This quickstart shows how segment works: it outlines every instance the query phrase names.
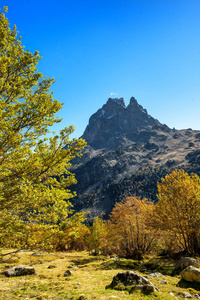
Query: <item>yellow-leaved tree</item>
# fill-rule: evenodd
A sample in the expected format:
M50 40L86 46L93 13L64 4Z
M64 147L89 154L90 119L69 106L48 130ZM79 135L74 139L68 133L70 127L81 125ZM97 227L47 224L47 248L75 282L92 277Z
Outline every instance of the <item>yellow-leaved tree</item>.
M95 217L92 225L90 229L90 233L88 239L89 245L89 249L94 252L92 253L95 255L99 255L105 246L106 242L107 228L105 223L102 218L96 217Z
M178 250L185 250L190 253L200 253L200 178L195 174L190 175L183 170L175 170L170 174L165 176L160 183L158 183L158 195L159 202L155 205L153 214L151 219L151 223L154 228L162 230L163 232L167 232L168 237L171 236Z
M108 223L109 232L108 233L108 243L113 246L109 249L121 256L132 258L140 259L144 253L148 252L155 237L155 233L152 229L151 232L148 227L149 216L153 209L153 203L144 198L143 200L136 196L132 197L126 197L123 201L116 203L111 213Z
M0 12L0 238L1 244L11 246L23 241L32 223L36 230L43 231L43 237L47 241L51 229L52 234L59 230L60 223L68 225L68 220L70 209L69 199L75 195L67 188L76 182L75 176L69 170L70 162L74 157L79 156L86 143L81 139L75 139L70 140L69 136L74 130L73 126L65 128L57 135L53 134L51 138L44 137L49 131L50 126L61 121L54 115L62 108L62 104L55 100L50 89L54 79L44 78L42 73L38 72L37 67L38 62L41 58L37 50L34 55L23 47L15 26L12 30L5 15L7 8L4 8L4 12ZM32 240L32 245L36 245L37 241Z

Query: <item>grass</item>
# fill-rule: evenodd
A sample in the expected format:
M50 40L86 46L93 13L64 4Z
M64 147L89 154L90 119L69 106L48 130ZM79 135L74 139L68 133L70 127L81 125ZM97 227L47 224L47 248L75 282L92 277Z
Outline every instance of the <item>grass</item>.
M33 257L32 252L24 251L19 253L11 259L5 262L0 264L1 272L10 267L15 265L24 264L34 266L38 275L33 275L8 278L0 274L0 299L5 300L16 299L59 300L63 299L72 300L90 300L97 299L104 300L133 299L137 300L144 299L155 299L159 300L168 299L175 299L174 296L180 299L183 292L188 292L191 294L195 294L199 293L194 285L186 284L180 281L180 276L173 277L169 275L175 264L171 261L158 258L146 257L143 263L127 259L122 259L118 260L107 257L99 256L91 256L86 252L47 253L45 252L39 252L43 255ZM161 293L154 293L149 295L145 295L138 291L131 295L125 290L120 291L104 288L111 283L113 277L119 272L129 269L137 271L144 276L148 275L146 267L155 266L154 271L165 273L165 277L156 277L148 279L158 287ZM67 277L63 276L66 270L70 270L73 274ZM160 283L164 278L167 282L167 284ZM171 291L175 296L170 295Z

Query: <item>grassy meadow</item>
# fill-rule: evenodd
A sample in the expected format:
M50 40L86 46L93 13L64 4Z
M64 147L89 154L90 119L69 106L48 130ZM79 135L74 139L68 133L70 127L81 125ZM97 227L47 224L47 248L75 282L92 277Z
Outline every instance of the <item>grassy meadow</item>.
M192 295L196 294L200 294L194 287L185 285L180 283L180 276L170 276L176 262L157 257L147 257L141 262L125 259L117 260L113 258L102 256L90 256L87 251L81 252L50 253L44 252L38 252L39 255L32 255L34 252L26 251L21 251L16 255L0 264L1 272L11 266L23 264L34 266L38 275L33 275L13 277L6 277L0 274L0 300L18 299L59 300L63 299L84 300L100 299L104 300L111 299L172 299L182 299L184 292L188 292ZM111 283L113 276L122 271L129 270L134 270L145 276L148 275L147 268L166 274L164 277L154 277L149 280L158 287L161 293L156 293L145 295L138 291L131 295L126 291L120 291L104 288ZM63 276L66 270L70 270L72 274L67 277ZM161 283L162 280L166 280L167 284Z

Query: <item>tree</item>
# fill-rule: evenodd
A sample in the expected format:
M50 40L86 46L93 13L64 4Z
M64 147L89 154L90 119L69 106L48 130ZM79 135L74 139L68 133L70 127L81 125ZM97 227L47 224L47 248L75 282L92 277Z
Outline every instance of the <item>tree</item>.
M154 238L153 232L154 231L150 232L146 224L148 217L151 212L153 208L153 203L145 199L141 199L137 197L127 197L123 201L116 203L111 213L108 225L110 233L108 241L113 244L113 249L117 254L131 258L140 259L143 254L149 251L152 242Z
M92 225L90 229L89 242L89 246L90 250L94 250L94 255L99 255L99 254L105 243L106 236L107 232L107 229L103 219L99 218L100 217L95 217Z
M83 223L86 219L85 217L85 213L76 213L66 221L62 222L62 225L58 234L53 239L51 243L56 251L70 250L74 249L76 250L80 250L80 251L85 249L85 247L84 243L87 237L87 234L89 234L89 230L87 226Z
M170 174L165 176L160 183L158 183L158 195L159 202L155 206L151 221L154 228L166 231L172 236L176 243L180 246L182 250L185 250L190 253L200 253L200 178L195 174L190 175L183 170L175 170Z
M0 11L0 233L2 238L6 227L13 228L13 236L17 224L23 227L26 223L30 224L37 223L59 227L60 223L68 219L71 204L68 200L76 195L67 188L72 184L76 183L75 176L69 170L71 160L75 157L81 155L80 152L86 144L84 140L75 138L70 140L69 136L74 130L73 126L67 127L60 131L59 135L54 135L48 138L44 136L50 132L49 127L62 120L55 117L55 115L62 107L61 103L54 99L53 93L50 89L55 79L44 78L42 73L38 72L37 67L38 62L41 58L38 51L33 54L24 48L16 30L16 26L11 30L5 14ZM8 8L4 8L5 13Z

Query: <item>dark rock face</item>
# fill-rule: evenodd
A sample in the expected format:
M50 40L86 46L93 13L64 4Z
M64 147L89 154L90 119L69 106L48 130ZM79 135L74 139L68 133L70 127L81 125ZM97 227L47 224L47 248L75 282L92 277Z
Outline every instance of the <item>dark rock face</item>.
M177 168L183 168L188 172L194 172L200 175L200 131L196 131L191 129L180 130L172 129L150 116L144 108L133 98L130 99L130 103L126 108L124 98L114 99L109 98L106 104L94 114L90 118L89 123L82 137L86 140L87 145L83 152L83 157L80 159L75 159L72 169L78 182L74 189L78 196L71 201L76 211L87 210L91 211L90 217L99 216L108 217L115 203L127 196L134 195L147 198L153 201L157 201L157 182L168 173Z
M106 104L94 114L90 117L89 123L82 137L87 141L89 145L95 149L110 148L114 148L118 145L115 143L117 138L117 142L125 143L127 138L132 141L136 141L145 140L149 138L150 132L153 126L161 129L164 125L162 125L156 120L149 115L148 115L147 111L140 106L135 98L130 98L130 103L126 108L125 103L123 98L115 98L113 99L109 98ZM143 130L145 133L139 134L139 130Z

